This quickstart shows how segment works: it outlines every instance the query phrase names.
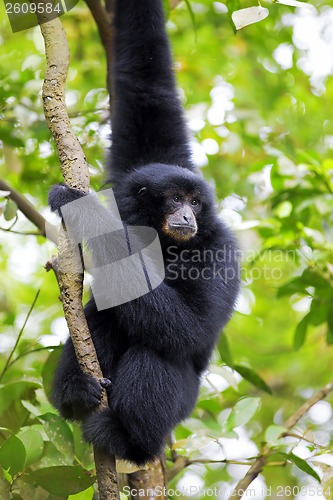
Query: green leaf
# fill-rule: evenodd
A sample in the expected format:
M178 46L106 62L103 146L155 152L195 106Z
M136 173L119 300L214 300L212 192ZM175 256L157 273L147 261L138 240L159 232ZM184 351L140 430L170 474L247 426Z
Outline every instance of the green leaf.
M320 483L320 478L315 470L303 459L297 456L292 453L288 453L288 457L291 461L293 463L301 470L315 479Z
M228 365L228 366L233 367L233 361L229 346L229 342L224 332L220 336L217 347L222 360Z
M23 399L21 401L22 406L28 410L33 416L40 416L41 412L38 408L28 401L27 401Z
M325 322L327 319L328 313L330 308L330 304L320 301L322 300L313 299L311 303L309 317L311 324L318 326Z
M26 454L26 465L29 465L38 461L41 456L42 456L44 447L44 442L42 437L39 431L33 428L29 428L18 434L19 439L21 440L25 448Z
M260 389L270 394L272 394L272 390L271 389L266 383L259 375L259 374L254 371L250 368L242 365L234 365L233 368L235 370L245 379Z
M228 9L228 15L230 16L230 20L233 12L238 10L240 6L240 4L239 0L227 0L226 5Z
M11 476L15 476L18 472L22 472L24 469L26 458L26 453L24 445L20 439L16 436L12 435L3 443L0 449L0 463L4 470L8 470Z
M294 349L297 350L304 344L306 337L308 324L309 324L310 317L310 313L308 313L300 322L297 326L295 331L294 338Z
M202 408L206 410L211 414L218 414L221 408L221 404L219 400L218 399L210 398L212 399L199 400L197 404L197 408Z
M15 401L23 399L29 399L34 396L36 389L42 387L40 383L35 381L25 380L17 382L12 382L8 383L0 388L0 415L11 405L12 401Z
M62 453L49 441L45 441L44 446L43 456L41 458L38 463L38 468L43 468L59 466L69 466L73 465L73 455L66 456Z
M303 293L301 294L307 293L305 289L306 287L301 277L297 277L282 285L277 292L277 296L280 298L287 295L291 295L295 293Z
M291 202L289 201L284 201L278 205L275 209L275 212L278 218L284 218L288 217L291 213L293 209L293 206Z
M90 472L84 469L80 466L56 466L37 470L30 473L29 476L40 486L50 493L60 496L66 497L83 491L90 487L95 481L95 477L91 476Z
M12 483L13 482L13 478L12 477L8 471L9 470L2 469L1 467L1 471L3 474L4 478L8 483ZM0 491L1 493L1 489L0 487Z
M74 447L74 441L72 432L69 426L62 418L55 414L51 413L47 413L39 417L39 420L44 423L44 428L46 433L50 440L56 448L60 452L67 456L73 455Z
M306 286L312 286L316 288L327 289L325 288L330 288L330 284L328 280L325 279L322 275L315 271L309 268L308 268L303 271L303 272L301 277L303 282Z
M18 208L16 202L11 199L8 199L4 212L4 216L5 220L9 221L13 219L16 216Z
M271 446L276 446L281 445L281 439L280 437L282 433L286 432L286 430L284 427L276 425L271 425L266 429L265 436L265 441Z
M260 404L260 398L257 397L253 398L244 398L239 400L233 408L227 419L225 423L225 427L227 431L231 431L236 427L243 425L250 421L258 409Z
M76 494L68 496L68 500L92 500L94 496L94 487L92 486L87 489Z
M330 284L325 278L318 273L308 268L304 270L301 276L298 276L285 284L278 291L278 298L287 295L291 295L295 293L301 293L306 294L306 288L311 286L318 289L331 289Z

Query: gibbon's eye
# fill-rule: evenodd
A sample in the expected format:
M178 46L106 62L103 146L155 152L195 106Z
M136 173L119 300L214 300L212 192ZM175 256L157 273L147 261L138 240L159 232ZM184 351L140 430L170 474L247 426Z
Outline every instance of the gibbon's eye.
M199 200L195 198L191 200L191 205L195 206L199 205Z
M180 201L180 196L179 195L175 195L173 198L173 200L175 203L179 203Z
M146 187L142 187L138 192L138 195L140 195L144 194L147 190L147 188Z

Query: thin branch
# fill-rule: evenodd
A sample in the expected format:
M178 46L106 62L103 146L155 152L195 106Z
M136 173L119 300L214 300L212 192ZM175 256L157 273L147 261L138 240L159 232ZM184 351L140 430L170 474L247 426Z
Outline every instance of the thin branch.
M262 470L267 463L268 458L271 453L267 445L264 445L260 455L255 461L246 474L237 484L230 498L233 500L240 500L244 494L245 491L252 482L262 471ZM332 381L316 393L310 398L284 423L284 427L288 430L295 426L298 421L318 402L326 398L329 393L333 392L333 381Z
M16 358L12 360L9 364L7 369L8 369L18 361L24 357L26 356L37 352L54 350L60 348L60 345L56 345L52 346L53 345L49 346L45 346L30 350L22 353L16 356Z
M316 442L296 433L290 432L283 432L280 437L294 437L294 438L299 440L300 441L304 441L311 444L316 447L326 449L326 447L317 443Z
M96 23L103 46L105 51L107 63L107 86L110 97L111 95L111 76L112 54L113 38L112 19L114 10L113 7L113 0L106 2L106 7L103 6L100 0L86 0L86 4L87 4Z
M224 459L220 460L202 459L193 459L195 460L190 460L188 461L188 465L197 464L224 464L241 465L250 466L251 464L250 459L248 460L234 460Z
M184 456L178 455L177 459L175 460L173 465L168 471L167 476L169 482L176 476L185 468L191 465L196 464L212 465L215 464L236 465L251 466L252 463L250 459L246 460L232 460L224 459L220 460L202 459L189 459Z
M44 40L47 65L42 93L45 119L55 141L60 161L62 173L66 184L88 194L89 188L89 172L87 163L79 142L72 132L65 102L65 95L66 81L69 64L69 47L65 32L59 18L55 18L49 21L46 14L39 14L40 29ZM102 375L94 345L89 331L82 304L83 276L77 265L75 245L70 242L66 233L63 229L59 235L59 265L56 274L60 289L64 313L69 329L78 362L82 371L99 379ZM104 500L114 500L119 499L115 459L100 450L94 449L95 460L100 498ZM100 410L108 406L106 394L104 390ZM52 4L51 0L42 0L46 4Z
M36 303L37 300L40 292L40 290L38 290L32 303L26 317L21 329L17 337L16 341L10 354L0 375L0 382L1 382L7 370L12 363L11 362L13 356L21 338L27 323Z
M177 458L180 456L177 452L173 447L174 442L171 434L170 433L167 437L166 442L170 449L171 454L171 458L173 462L176 462Z
M250 468L245 475L237 484L230 497L230 499L234 500L235 499L240 500L248 487L261 472L264 466L266 465L269 454L269 448L265 445L264 445L259 456Z
M10 228L6 228L0 227L0 230L6 232L7 232L18 235L22 235L26 236L28 235L37 236L41 236L45 237L45 235L40 232L33 231L29 231L23 232L25 231L19 231L11 230Z
M285 422L284 427L288 430L295 426L298 421L318 402L326 398L329 393L333 391L333 381L328 383L324 388L320 390L311 397Z
M86 0L86 3L89 8L98 28L99 34L105 51L107 63L107 88L111 99L112 91L111 73L112 59L113 54L112 51L114 32L112 28L112 22L114 10L114 0L104 0L105 7L100 0ZM170 0L170 8L173 9L182 1L180 0Z
M53 242L57 243L58 237L58 232L57 227L47 222L45 218L39 213L31 202L25 197L19 193L14 189L6 182L0 178L0 190L9 191L10 193L9 197L16 203L20 211L24 214L26 218L36 226L39 230L41 235L45 237L46 233L45 229L47 223L48 227L47 235ZM1 230L7 230L3 228L0 228ZM28 234L34 234L32 233L25 233ZM16 231L10 231L14 233Z

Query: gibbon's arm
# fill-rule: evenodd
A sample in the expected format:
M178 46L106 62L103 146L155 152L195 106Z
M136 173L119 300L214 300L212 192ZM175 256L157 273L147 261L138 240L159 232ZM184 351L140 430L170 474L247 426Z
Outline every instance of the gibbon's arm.
M48 202L50 207L53 212L58 212L63 218L70 236L75 243L79 244L86 243L86 247L92 255L92 260L88 263L94 267L102 266L123 258L127 257L129 253L127 236L122 223L118 214L102 205L95 194L91 194L87 195L66 185L60 184L52 186L49 193ZM75 204L71 205L70 203L83 198L85 198L84 202L79 206Z
M168 38L164 28L165 17L161 0L116 0L114 25L116 32L114 44L114 62L112 76L113 85L111 171L108 175L112 180L119 181L123 174L129 173L134 167L151 163L172 164L194 169L188 144L187 132L179 99L177 93Z
M65 223L69 225L70 234L79 244L81 241L79 235L88 236L91 232L88 230L92 227L100 227L102 235L115 229L113 227L117 222L120 227L120 219L103 205L99 201L95 193L87 194L79 191L64 184L56 184L51 187L48 197L48 204L53 212L58 212L59 215L64 218ZM85 201L78 206L77 204L69 205L68 204L85 197ZM94 233L99 232L95 230Z

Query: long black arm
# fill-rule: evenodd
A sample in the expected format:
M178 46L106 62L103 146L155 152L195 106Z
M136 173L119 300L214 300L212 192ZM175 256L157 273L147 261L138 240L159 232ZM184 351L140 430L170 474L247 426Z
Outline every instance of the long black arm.
M168 38L164 26L165 18L161 0L116 0L114 26L116 35L114 45L114 59L112 79L113 87L112 122L111 179L116 181L135 167L150 163L173 164L193 169L186 128L182 110L176 87Z

